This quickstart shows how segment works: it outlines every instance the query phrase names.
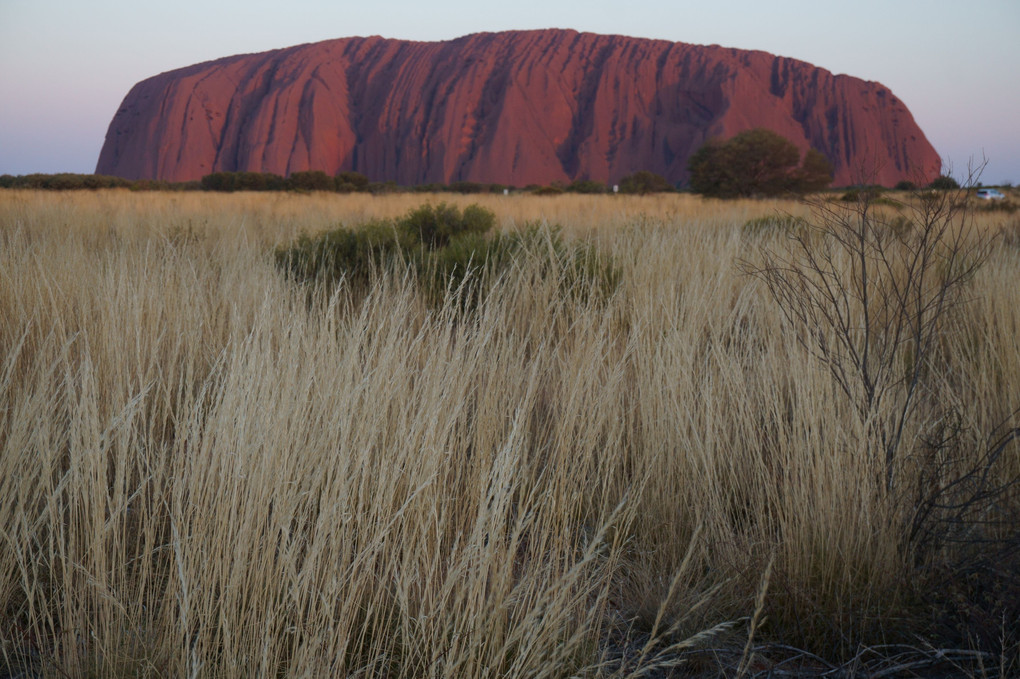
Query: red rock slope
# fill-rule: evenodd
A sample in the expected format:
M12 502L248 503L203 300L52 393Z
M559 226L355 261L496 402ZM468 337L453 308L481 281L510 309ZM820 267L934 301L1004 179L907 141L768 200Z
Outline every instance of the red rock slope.
M374 179L410 184L464 180L521 185L588 178L611 183L636 170L648 169L676 182L686 180L686 158L709 137L728 137L748 128L767 127L794 141L802 149L815 146L834 162L837 185L859 182L854 170L864 166L873 181L888 185L902 179L929 179L938 174L941 161L903 103L881 84L832 73L806 63L761 52L556 30L476 34L446 42L425 43L372 38L348 38L217 60L158 75L139 83L130 91L110 124L96 173L175 181L192 180L215 171L262 171L285 175L299 170L358 171Z

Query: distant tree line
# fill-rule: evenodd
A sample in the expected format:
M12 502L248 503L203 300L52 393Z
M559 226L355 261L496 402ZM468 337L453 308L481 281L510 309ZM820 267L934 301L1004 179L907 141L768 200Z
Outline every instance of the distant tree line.
M520 191L542 195L552 195L564 193L597 194L613 192L613 188L604 183L589 179L579 179L570 183L554 182L550 185L529 185L521 189L503 184L466 181L456 181L449 184L431 183L404 187L392 182L372 182L365 175L355 172L342 172L333 177L322 171L303 171L294 173L285 178L271 173L239 172L219 172L202 177L201 186L204 190L217 191L333 191L343 193L361 192L377 194L398 192L480 194L491 193L500 194L506 191ZM662 177L647 171L639 171L622 179L617 186L618 192L636 194L675 191L675 187Z
M286 177L271 173L249 172L218 172L204 176L199 183L203 190L224 192L247 191L323 191L347 193L356 192L381 192L378 186L374 186L365 175L355 172L342 172L332 177L324 171L297 171Z
M540 195L553 195L565 193L592 194L618 193L627 194L646 194L678 191L677 187L667 181L664 177L646 170L641 170L620 179L618 184L611 186L598 181L585 178L576 180L568 184L560 182L554 182L548 186L530 185L523 190Z
M217 172L204 176L200 181L172 182L152 180L130 180L115 176L67 173L16 175L0 175L0 189L72 190L121 188L138 191L180 191L199 190L221 192L252 191L274 191L358 193L380 194L417 192L421 193L498 194L508 191L542 195L615 193L641 195L685 190L721 198L809 193L825 190L832 182L832 166L823 154L811 148L803 157L790 141L768 130L756 129L739 134L728 141L711 140L695 152L689 159L690 185L680 189L658 174L643 169L623 177L613 186L587 178L544 185L533 184L520 188L501 184L457 181L448 184L432 183L403 187L392 181L371 181L364 173L344 171L332 176L320 170L294 172L288 176L258 172ZM951 177L940 176L927 187L934 190L959 187ZM909 190L917 187L909 182L900 182L895 189Z
M25 175L0 175L0 189L33 189L61 191L66 190L92 190L118 188L134 190L157 190L161 191L180 190L196 190L200 188L199 182L170 182L151 180L130 180L115 176L88 174L62 173L49 174L36 173Z
M130 180L115 176L63 173L56 174L0 175L0 188L23 189L68 190L123 188L131 190L198 190L220 192L255 191L287 191L306 192L319 191L345 193L355 192L376 194L417 192L418 193L501 194L505 191L523 192L550 195L564 193L599 194L614 191L609 185L590 179L579 179L568 184L557 182L547 186L530 185L522 189L504 184L456 181L449 184L433 183L411 186L401 186L392 181L377 182L358 172L346 171L331 176L322 170L295 172L286 177L272 173L252 172L217 172L204 176L200 181L172 182L149 180ZM643 194L677 190L663 177L647 171L640 171L621 179L617 188L620 193Z

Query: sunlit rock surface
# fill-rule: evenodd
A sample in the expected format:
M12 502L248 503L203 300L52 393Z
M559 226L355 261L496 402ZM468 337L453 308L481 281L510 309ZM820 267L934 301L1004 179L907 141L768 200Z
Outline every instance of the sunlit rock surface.
M134 86L111 121L96 173L173 181L193 180L215 171L259 171L285 175L300 170L358 171L375 180L391 180L407 185L461 180L522 186L583 178L612 183L637 170L651 170L676 183L687 180L687 157L710 137L728 137L748 128L766 127L791 139L800 149L817 148L834 164L836 186L866 181L891 185L902 179L926 181L938 175L941 161L904 104L884 85L826 71L807 63L762 52L557 30L475 34L447 42L414 42L373 37L340 39L254 54L229 57L157 75Z

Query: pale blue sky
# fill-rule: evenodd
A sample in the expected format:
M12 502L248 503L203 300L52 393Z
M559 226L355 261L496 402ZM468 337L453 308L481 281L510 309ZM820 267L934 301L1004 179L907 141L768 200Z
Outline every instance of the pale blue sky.
M843 2L820 0L635 0L629 3L594 0L512 0L508 2L447 0L342 1L312 0L183 0L155 3L132 0L0 0L0 173L93 172L109 121L132 85L152 75L213 58L341 37L375 35L412 40L443 40L475 32L551 27L762 50L807 61L829 70L883 83L905 102L937 151L961 174L971 159L989 158L981 181L1020 183L1020 0L866 0Z

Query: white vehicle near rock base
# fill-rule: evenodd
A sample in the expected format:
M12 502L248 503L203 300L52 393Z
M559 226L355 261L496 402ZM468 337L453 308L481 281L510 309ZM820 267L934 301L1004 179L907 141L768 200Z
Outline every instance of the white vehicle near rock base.
M1005 198L1004 194L995 189L978 189L976 193L976 197L983 200L1001 200Z

